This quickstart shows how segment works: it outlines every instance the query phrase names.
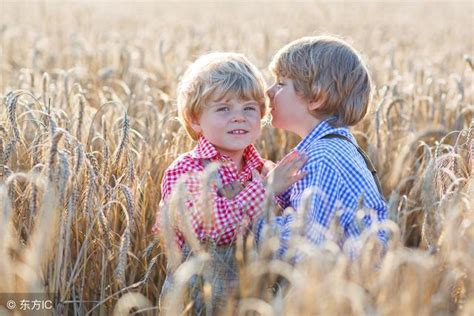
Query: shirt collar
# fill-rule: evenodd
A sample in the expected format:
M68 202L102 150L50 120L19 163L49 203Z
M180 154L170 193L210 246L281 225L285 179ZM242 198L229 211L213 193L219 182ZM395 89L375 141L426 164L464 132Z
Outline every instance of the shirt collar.
M209 142L205 137L201 136L198 141L198 143L194 150L190 153L192 157L198 159L212 159L210 160L225 158L229 159L224 155L218 152L214 145ZM245 163L244 168L247 167L251 170L258 169L263 166L264 162L254 145L251 144L244 149L243 155Z
M331 125L331 122L337 119L336 115L325 119L318 124L312 129L308 135L304 137L301 141L295 148L296 151L304 152L310 145L312 143L320 139L326 135L331 134L338 134L343 135L349 137L353 141L354 141L347 127L340 127L338 128Z
M201 136L198 140L198 143L194 150L193 150L191 154L193 158L200 159L205 159L220 158L220 154L215 148L205 137Z
M248 145L244 150L243 157L244 155L245 164L244 168L247 167L251 170L256 170L254 169L260 170L264 163L264 162L260 155L253 144Z

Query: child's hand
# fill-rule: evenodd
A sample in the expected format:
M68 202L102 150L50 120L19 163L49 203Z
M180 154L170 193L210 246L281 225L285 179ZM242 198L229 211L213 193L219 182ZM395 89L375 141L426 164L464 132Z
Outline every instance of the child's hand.
M305 172L298 172L304 165L308 158L306 155L293 151L285 156L275 167L274 169L270 171L266 177L266 181L269 185L270 190L275 194L279 194L283 192L287 189L293 184L303 178L307 173Z
M269 173L271 171L276 167L276 163L270 160L264 160L264 164L261 171L261 175L262 177L266 177Z

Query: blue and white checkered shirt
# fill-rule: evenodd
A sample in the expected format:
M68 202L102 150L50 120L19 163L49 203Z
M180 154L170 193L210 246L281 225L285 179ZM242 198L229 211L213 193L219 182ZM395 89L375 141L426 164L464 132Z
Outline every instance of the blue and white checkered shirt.
M316 246L323 241L334 218L338 217L337 224L343 231L341 245L346 238L359 236L363 228L371 225L373 217L377 217L378 221L383 221L387 216L387 205L378 190L372 175L363 158L354 145L358 143L349 131L347 127L335 128L328 123L335 117L332 117L321 122L297 145L296 150L307 155L308 159L301 171L308 172L306 176L277 198L282 202L284 208L291 206L296 212L286 212L281 216L275 216L270 224L280 233L280 247L279 254L283 255L287 249L291 233L291 225L296 219L299 213L303 213L303 235ZM367 210L371 210L377 215L372 217L364 215L362 221L355 216L360 206ZM257 244L261 238L264 219L260 218L256 223L255 229ZM322 138L329 134L340 134L350 139L354 144L350 144L347 140L336 138Z

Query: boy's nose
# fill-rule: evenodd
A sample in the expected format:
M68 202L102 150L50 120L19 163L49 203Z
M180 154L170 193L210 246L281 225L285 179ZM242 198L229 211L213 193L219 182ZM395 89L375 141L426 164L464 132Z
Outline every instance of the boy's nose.
M273 98L274 94L273 89L275 85L273 85L266 90L266 95L271 99Z
M246 118L245 117L244 113L240 111L236 111L233 116L233 121L236 122L240 122L245 121Z

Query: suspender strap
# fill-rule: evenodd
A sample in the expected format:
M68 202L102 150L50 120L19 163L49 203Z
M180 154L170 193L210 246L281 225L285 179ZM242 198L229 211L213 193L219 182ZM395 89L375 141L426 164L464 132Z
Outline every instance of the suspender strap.
M349 138L343 135L337 134L328 134L324 136L323 135L322 139L326 139L337 138L345 140L352 144L362 156L367 166L373 177L378 190L381 196L383 196L383 193L381 185L379 179L377 175L377 172L373 164L366 153L358 146L352 142Z

